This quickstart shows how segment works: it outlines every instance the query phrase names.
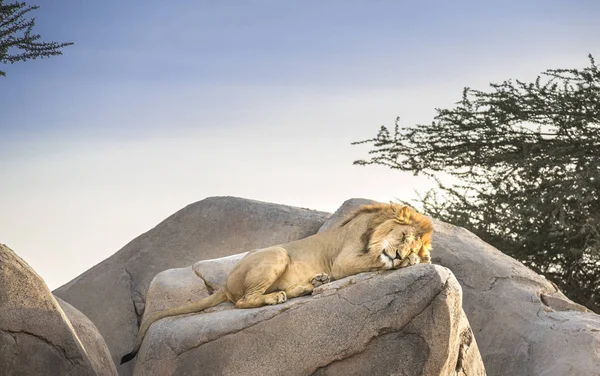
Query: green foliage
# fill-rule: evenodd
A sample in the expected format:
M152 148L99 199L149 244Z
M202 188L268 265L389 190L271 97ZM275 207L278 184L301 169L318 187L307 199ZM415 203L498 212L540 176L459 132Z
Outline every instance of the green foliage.
M590 54L590 65L583 69L554 69L545 71L534 82L506 81L499 84L490 84L491 90L487 92L465 88L462 99L452 109L436 109L437 114L431 124L401 128L397 121L393 132L382 126L375 138L358 142L371 144L370 159L355 161L358 165L380 164L394 169L432 176L438 181L438 188L420 197L420 202L428 214L445 221L467 228L489 243L517 259L555 283L572 299L600 314L600 71ZM450 184L442 183L441 175L449 175Z
M39 42L40 35L32 33L35 25L35 18L26 18L27 13L40 8L37 6L29 6L24 2L11 2L4 5L4 0L0 0L0 64L5 64L25 61L31 59L48 57L62 54L60 49L74 43ZM6 76L5 72L0 69L0 76Z

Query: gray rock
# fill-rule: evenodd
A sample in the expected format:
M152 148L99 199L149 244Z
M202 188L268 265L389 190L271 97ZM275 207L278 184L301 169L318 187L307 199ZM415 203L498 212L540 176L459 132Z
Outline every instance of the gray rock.
M475 335L488 375L543 375L547 376L582 375L600 375L600 316L569 300L551 283L512 258L502 253L467 230L434 220L432 262L450 268L463 288L464 297L463 306ZM328 218L329 226L334 226L344 218L346 212L353 210L366 202L362 199L346 201L341 210Z
M253 309L234 309L230 303L215 307L202 313L172 317L157 321L150 327L137 358L134 375L308 375L456 375L485 375L475 340L461 307L461 288L447 268L429 265L418 265L398 271L360 274L321 286L310 296L292 299L284 304ZM159 274L148 295L149 306L165 306L153 300L165 300L164 291L170 290L169 304L177 305L185 301L187 288L179 283L190 275L187 267ZM161 294L154 294L154 284L172 287L160 289ZM210 263L202 262L193 266L197 271ZM227 274L231 261L219 270Z
M74 376L97 375L113 375L109 369L97 374L96 369L88 357L86 349L78 337L69 320L41 278L17 255L9 248L0 243L0 306L0 372L1 376L60 375Z
M199 260L216 258L270 245L288 242L314 234L329 214L310 210L231 197L213 197L190 205L174 214L146 233L139 236L106 260L54 291L55 295L70 303L89 318L96 326L106 341L114 360L117 365L121 356L131 350L137 331L138 323L145 308L145 296L151 281L158 273L167 269L186 267ZM130 362L117 368L120 375L130 375L132 371Z
M323 224L320 228L318 232L326 231L341 225L342 220L346 218L361 206L375 203L377 202L369 199L355 198L346 201L337 209L335 213L330 216Z
M323 224L318 231L320 233L337 227L341 225L344 219L364 205L375 204L379 202L373 200L361 198L353 198L345 201L335 212L336 213L331 214Z
M56 296L57 301L72 325L78 337L86 351L88 357L95 371L98 376L110 376L117 375L117 371L107 346L104 340L93 323L84 315L68 303Z
M219 287L225 284L227 275L231 271L238 261L242 259L248 252L244 252L244 253L232 255L227 257L209 260L203 260L196 263L192 266L192 268L196 275L201 278L207 286L209 290L215 290Z

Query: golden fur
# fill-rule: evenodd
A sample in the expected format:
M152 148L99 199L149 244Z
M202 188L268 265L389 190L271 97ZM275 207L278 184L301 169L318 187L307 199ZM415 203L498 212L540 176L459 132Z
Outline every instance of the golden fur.
M400 268L419 263L430 263L430 254L432 227L431 220L408 206L391 203L389 204L364 205L351 215L338 227L294 242L251 251L239 261L228 275L225 286L218 289L209 297L177 307L153 313L143 318L133 351L122 358L121 364L133 358L140 348L142 340L149 326L158 319L175 315L198 312L229 300L238 308L252 308L268 305L283 303L289 298L310 294L316 286L362 272Z

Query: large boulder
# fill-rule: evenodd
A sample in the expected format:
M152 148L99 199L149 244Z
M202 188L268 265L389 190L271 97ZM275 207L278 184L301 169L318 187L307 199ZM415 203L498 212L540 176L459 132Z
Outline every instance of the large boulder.
M93 333L93 327L86 328L84 333L74 328L69 319L44 282L21 258L5 245L0 245L0 374L14 376L45 375L52 376L56 375L79 376L89 375L104 376L116 375L116 368L110 366L110 356L103 341ZM82 316L79 312L70 311L68 316ZM78 317L76 327L87 319ZM78 333L82 333L85 339L78 337Z
M179 281L189 289L180 291L182 299L194 299L207 295L212 283L218 284L222 273L213 266L190 265L199 260L226 256L256 248L277 244L311 235L321 226L322 231L338 225L346 215L370 200L349 200L330 218L324 213L234 198L211 198L189 206L170 217L154 229L134 240L113 256L56 291L57 295L74 305L91 318L105 338L115 360L131 349L140 316L145 307L145 293L153 277L162 270L185 267L187 276ZM595 375L600 367L600 317L569 300L550 283L521 264L490 246L466 230L434 220L433 262L450 268L463 287L464 307L490 375ZM167 280L156 285L157 292L162 289L166 300L157 299L149 303L169 306L178 300L168 301L172 289ZM133 361L118 369L122 376L131 374ZM202 274L204 280L195 277Z
M214 197L192 204L177 212L146 233L139 236L109 258L53 292L84 313L96 326L106 341L115 363L132 348L139 321L145 308L145 295L151 281L160 271L187 266L199 260L215 258L298 239L314 234L329 214L316 211L231 197ZM117 367L120 375L130 375L132 370L130 363Z
M137 358L134 372L135 376L202 375L389 375L485 375L475 339L461 307L461 288L448 269L431 265L418 265L397 271L358 274L317 288L312 296L291 299L284 304L253 309L236 309L229 303L212 308L202 313L172 317L155 322L148 331ZM157 310L207 296L213 283L221 283L240 255L233 258L198 262L194 266L161 272L152 282L148 295L148 313Z
M475 335L488 374L492 376L516 375L575 376L600 375L600 316L569 300L554 285L519 262L497 250L467 230L434 220L432 262L450 268L463 288L463 306ZM338 226L348 212L355 210L362 204L372 202L361 199L353 199L345 202L342 206L323 226L323 230Z

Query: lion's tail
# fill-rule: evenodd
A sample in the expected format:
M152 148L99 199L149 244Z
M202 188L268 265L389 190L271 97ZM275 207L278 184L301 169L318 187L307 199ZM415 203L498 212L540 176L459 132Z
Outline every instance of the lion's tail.
M131 352L122 357L120 364L126 363L135 357L139 350L145 334L151 324L156 321L166 317L184 314L199 312L211 307L215 306L228 300L227 294L225 288L220 288L211 295L205 298L195 302L191 302L178 307L163 310L152 313L147 319L143 320L142 324L139 329L134 348Z

